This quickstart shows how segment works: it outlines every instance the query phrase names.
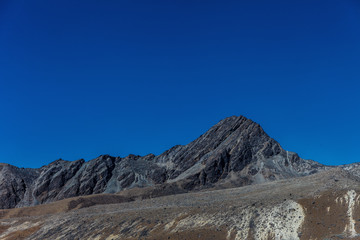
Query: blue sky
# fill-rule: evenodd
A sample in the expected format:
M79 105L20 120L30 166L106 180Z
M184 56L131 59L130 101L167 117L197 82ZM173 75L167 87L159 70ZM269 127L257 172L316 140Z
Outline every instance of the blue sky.
M287 150L297 152L301 157L318 161L325 164L345 164L359 161L360 111L360 3L356 0L296 1L83 1L12 1L2 0L0 7L0 161L23 167L39 167L59 158L74 160L81 158L89 160L103 154L125 156L130 153L142 155L149 153L159 154L176 144L187 144L223 118L234 115L243 115L261 124L265 131Z

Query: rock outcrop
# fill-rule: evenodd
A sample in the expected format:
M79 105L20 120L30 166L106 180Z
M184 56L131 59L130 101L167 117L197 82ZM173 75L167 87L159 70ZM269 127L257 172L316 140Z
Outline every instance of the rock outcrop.
M187 145L181 145L175 146L158 156L151 154L143 156L130 155L124 158L104 155L87 162L83 160L71 161L58 160L38 169L22 169L6 164L0 165L0 208L10 208L28 206L46 203L71 197L102 193L113 193L136 187L142 187L163 186L163 188L174 186L172 193L208 188L222 188L246 185L276 180L309 175L325 169L326 167L314 161L301 159L296 153L286 151L273 139L266 134L260 125L242 116L238 117L234 116L221 121L195 140Z

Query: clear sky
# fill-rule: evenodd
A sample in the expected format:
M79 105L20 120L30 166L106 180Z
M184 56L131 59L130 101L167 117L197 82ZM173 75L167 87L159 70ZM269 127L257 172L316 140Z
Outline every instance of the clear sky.
M74 160L81 158L89 160L103 154L125 156L130 153L142 155L150 153L159 154L174 145L189 143L223 118L234 115L243 115L259 123L269 135L279 142L286 150L298 152L301 157L332 165L359 162L360 110L360 4L359 0L229 1L130 1L18 0L1 0L0 5L0 161L23 167L39 167L59 158Z

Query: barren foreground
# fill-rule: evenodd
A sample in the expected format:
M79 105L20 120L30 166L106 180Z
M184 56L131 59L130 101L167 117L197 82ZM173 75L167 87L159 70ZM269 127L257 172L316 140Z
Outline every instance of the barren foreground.
M0 239L144 239L299 239L359 239L360 227L360 191L359 182L343 170L337 168L309 176L237 188L181 194L141 200L134 197L134 191L120 195L96 195L63 200L49 204L17 209L2 210L0 224Z

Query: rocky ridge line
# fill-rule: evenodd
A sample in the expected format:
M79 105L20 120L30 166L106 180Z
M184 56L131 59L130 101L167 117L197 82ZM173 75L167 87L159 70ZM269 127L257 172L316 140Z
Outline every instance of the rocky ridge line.
M221 121L195 140L187 145L178 145L157 156L151 154L144 156L130 155L124 158L103 155L87 162L83 160L71 161L58 160L38 169L22 169L6 164L0 164L0 208L10 208L28 206L46 203L71 197L102 193L115 193L127 189L138 187L152 187L162 189L170 189L161 194L171 194L208 188L224 188L251 184L309 175L328 168L314 161L301 159L296 153L285 151L275 139L270 138L258 124L242 116L238 117L232 116Z

